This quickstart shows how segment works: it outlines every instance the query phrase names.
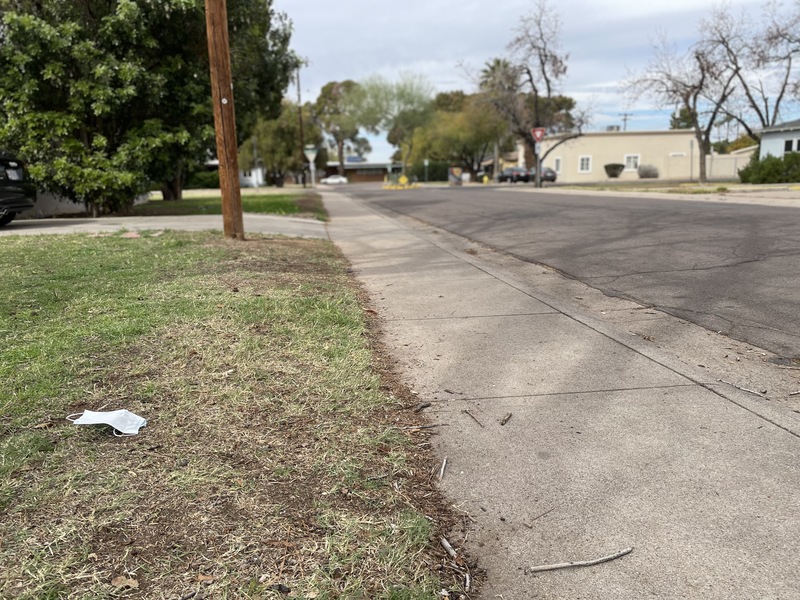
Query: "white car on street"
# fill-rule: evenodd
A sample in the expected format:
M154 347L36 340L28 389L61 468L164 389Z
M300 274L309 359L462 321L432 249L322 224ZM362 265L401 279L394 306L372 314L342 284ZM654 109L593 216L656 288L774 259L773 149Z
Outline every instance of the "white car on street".
M327 185L334 184L347 184L348 182L347 178L343 176L339 175L331 175L321 179L319 183Z

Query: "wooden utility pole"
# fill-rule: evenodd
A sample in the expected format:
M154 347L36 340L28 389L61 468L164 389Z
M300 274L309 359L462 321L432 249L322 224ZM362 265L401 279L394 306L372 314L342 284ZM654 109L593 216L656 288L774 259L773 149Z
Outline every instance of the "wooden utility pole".
M303 187L306 188L305 173L305 164L306 158L304 152L304 136L302 112L301 90L300 77L300 70L303 64L298 64L297 71L297 84L298 106L299 130L299 140L300 160L301 176Z
M205 0L205 6L213 106L216 136L217 154L219 164L220 188L222 196L223 227L225 236L244 240L243 218L238 173L238 150L236 136L233 89L229 45L226 0Z

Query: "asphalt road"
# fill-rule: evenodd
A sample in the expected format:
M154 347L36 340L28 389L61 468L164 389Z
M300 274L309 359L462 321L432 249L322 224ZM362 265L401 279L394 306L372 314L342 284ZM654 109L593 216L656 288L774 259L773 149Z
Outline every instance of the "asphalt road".
M800 212L799 208L682 200L555 193L540 190L527 194L492 188L436 188L399 191L351 187L347 192L363 199L379 210L409 216L523 260L546 265L611 295L631 299L771 351L789 359L800 357Z

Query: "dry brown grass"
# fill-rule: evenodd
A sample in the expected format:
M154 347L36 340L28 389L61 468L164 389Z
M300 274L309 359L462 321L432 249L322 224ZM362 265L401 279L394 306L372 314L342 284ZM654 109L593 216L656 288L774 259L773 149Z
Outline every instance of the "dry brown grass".
M438 572L445 560L433 534L449 524L452 516L430 483L430 458L424 450L425 432L408 427L420 423L409 394L381 370L354 283L347 277L342 259L329 243L307 240L259 239L240 244L205 234L169 234L166 238L138 240L169 253L171 239L180 242L173 251L214 252L215 260L192 260L170 273L168 285L155 271L149 281L128 281L125 285L141 287L131 298L158 297L154 310L170 311L173 300L182 310L148 332L117 344L96 342L63 381L63 395L32 403L29 415L3 416L3 448L27 448L16 463L7 465L2 482L3 519L0 525L0 596L7 598L431 598L441 587ZM86 408L96 410L126 408L149 419L136 437L117 438L104 428L71 426L63 417Z

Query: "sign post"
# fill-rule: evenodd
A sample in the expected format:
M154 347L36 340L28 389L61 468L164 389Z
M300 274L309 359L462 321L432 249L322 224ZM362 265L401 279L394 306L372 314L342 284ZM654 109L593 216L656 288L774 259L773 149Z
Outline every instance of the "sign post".
M305 147L304 154L308 158L311 174L311 188L315 187L315 159L317 155L317 151L316 147L310 145Z
M536 164L535 166L536 170L535 179L535 187L539 188L542 187L541 176L541 143L544 138L545 132L545 128L535 128L531 130L531 134L534 139L535 143Z

